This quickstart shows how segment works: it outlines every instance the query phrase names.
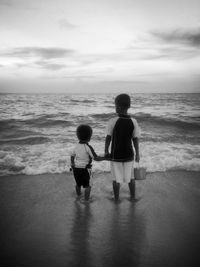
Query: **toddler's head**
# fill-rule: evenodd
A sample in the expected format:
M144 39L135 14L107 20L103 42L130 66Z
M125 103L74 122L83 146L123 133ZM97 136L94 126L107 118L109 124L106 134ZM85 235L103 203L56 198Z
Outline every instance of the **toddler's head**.
M76 133L78 138L80 142L89 142L91 138L92 134L92 128L88 125L82 124L81 126L80 124L77 128Z

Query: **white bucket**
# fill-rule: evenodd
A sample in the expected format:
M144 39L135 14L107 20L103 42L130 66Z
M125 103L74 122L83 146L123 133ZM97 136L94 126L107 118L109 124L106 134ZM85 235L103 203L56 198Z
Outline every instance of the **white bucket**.
M138 164L138 166L134 168L134 178L137 180L142 180L146 179L146 168L142 167L141 168Z

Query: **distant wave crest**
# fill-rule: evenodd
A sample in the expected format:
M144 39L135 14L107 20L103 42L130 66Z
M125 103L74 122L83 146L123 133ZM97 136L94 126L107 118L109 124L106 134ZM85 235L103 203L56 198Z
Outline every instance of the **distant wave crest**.
M140 112L142 113L136 113L134 116L140 124L141 123L150 123L155 124L158 126L173 126L185 129L189 127L190 130L200 130L200 121L198 121L198 118L193 118L193 120L192 121L189 117L187 121L186 118L183 120L176 118L177 119L173 118L164 117L154 116L150 114Z
M92 114L91 117L95 119L104 120L105 120L105 122L109 119L117 115L115 114L117 113L110 112L112 113L108 113L96 114Z
M78 103L76 104L81 103L93 103L97 102L94 100L84 99L85 100L76 99L71 99L70 101L74 104Z
M47 142L51 140L47 137L41 136L29 136L27 137L14 138L4 139L0 139L0 144L9 144L7 143L11 144L24 145L29 145L42 144Z
M39 128L44 127L51 127L59 125L62 126L69 126L73 125L73 122L65 119L59 119L53 118L48 115L49 116L44 115L46 116L38 116L40 117L24 120L15 120L17 119L4 120L0 121L0 128L5 130L10 129L16 128L20 127L24 125L29 125L34 126Z

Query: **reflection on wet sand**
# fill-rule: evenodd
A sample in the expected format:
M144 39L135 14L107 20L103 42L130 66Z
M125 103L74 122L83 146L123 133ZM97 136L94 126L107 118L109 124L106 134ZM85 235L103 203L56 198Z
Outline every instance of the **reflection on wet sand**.
M105 266L116 267L127 266L125 267L133 266L135 267L140 266L141 258L143 254L146 235L145 230L145 219L140 208L139 210L136 203L118 203L112 202L100 209L101 213L97 216L97 212L99 213L99 204L83 204L76 201L74 204L74 216L72 220L73 224L71 229L70 240L70 251L68 251L68 266ZM96 209L96 205L98 206L98 210ZM98 220L94 221L96 217Z
M71 245L70 243L71 247L69 258L70 256L70 263L69 261L70 266L86 266L88 267L93 266L90 250L90 241L89 243L90 235L90 225L92 214L91 216L90 204L88 203L81 205L79 202L75 201L74 206L74 210L73 225L71 231L71 236L70 234L71 240L70 239Z
M110 233L108 237L108 244L109 252L106 257L104 261L104 266L113 266L117 267L124 266L128 267L129 266L133 266L135 267L140 266L140 261L142 254L142 246L144 242L145 236L145 222L143 216L139 215L139 211L137 211L137 207L132 203L130 203L129 207L124 207L121 205L116 205L113 210L112 218L110 222Z

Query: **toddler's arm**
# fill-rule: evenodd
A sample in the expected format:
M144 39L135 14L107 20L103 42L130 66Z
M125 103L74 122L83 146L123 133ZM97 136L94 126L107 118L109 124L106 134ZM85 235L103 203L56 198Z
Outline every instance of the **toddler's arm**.
M75 156L71 156L71 166L72 168L75 167L75 161L74 163Z
M93 159L96 161L101 161L105 160L105 157L103 156L97 156Z
M106 159L104 158L106 157L97 155L94 149L91 145L88 144L88 148L89 146L90 150L88 150L88 152L91 158L96 161L102 161Z

